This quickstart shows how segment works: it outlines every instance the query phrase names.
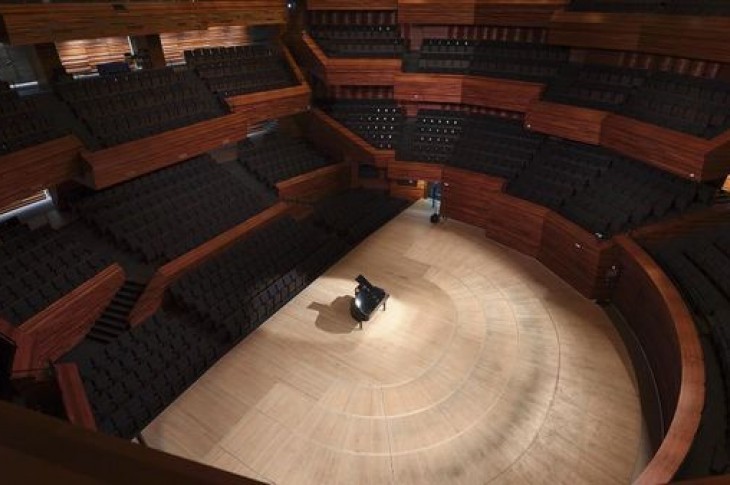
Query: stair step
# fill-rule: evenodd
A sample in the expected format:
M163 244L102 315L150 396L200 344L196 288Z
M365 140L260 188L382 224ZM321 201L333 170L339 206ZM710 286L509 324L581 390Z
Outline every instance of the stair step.
M111 313L116 315L127 316L133 307L131 306L114 305L114 306L111 305L105 309L103 313Z
M102 344L107 344L114 340L115 339L111 339L104 337L99 337L94 335L90 334L88 334L86 338Z
M100 328L110 329L114 329L118 330L125 331L130 327L125 321L124 323L120 322L112 322L100 320L96 322L96 323L92 329L99 327Z
M89 332L88 336L93 336L99 338L109 338L113 339L117 338L120 334L119 332L111 331L100 328L95 327Z
M124 317L113 314L109 314L105 312L97 321L118 322L126 323L127 321L128 320Z

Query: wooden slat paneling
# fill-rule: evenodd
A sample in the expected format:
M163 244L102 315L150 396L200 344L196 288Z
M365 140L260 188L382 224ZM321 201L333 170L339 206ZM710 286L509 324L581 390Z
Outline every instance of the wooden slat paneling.
M455 0L451 1L439 0L398 0L398 22L402 24L435 24L439 25L448 24L468 24L470 25L475 23L475 0Z
M529 105L525 117L524 124L527 129L572 140L596 145L600 144L603 120L610 114L602 111L574 106L542 101L535 101Z
M90 405L76 363L61 363L54 366L58 386L60 390L67 417L70 423L94 431L98 430L96 424L92 409Z
M474 24L530 27L528 26L540 27L548 25L554 12L568 4L570 0L515 0L511 1L499 0L475 0Z
M264 121L288 116L305 111L309 108L311 100L311 92L307 84L291 87L230 97L225 99L232 111L243 116L247 122L251 125Z
M698 428L704 403L705 391L704 357L695 326L690 313L679 292L668 277L646 252L633 239L622 235L614 239L619 249L621 272L612 299L639 339L653 372L663 409L666 433L662 444L649 463L634 483L644 485L670 482L682 463L692 443Z
M726 176L730 169L730 133L726 133L712 140L708 140L618 115L611 114L604 119L601 137L601 144L628 156L638 159L662 169L693 180L713 180Z
M541 262L587 298L596 299L603 299L607 297L609 291L608 282L605 277L611 267L618 264L614 242L598 240L594 235L554 212L550 211L546 215L538 258Z
M81 156L88 165L89 171L87 183L98 190L174 164L246 137L248 125L246 113L239 112L216 118L141 139L93 152L82 151Z
M16 201L30 196L41 190L52 187L80 175L82 170L79 154L82 148L82 144L74 135L70 135L21 150L0 157L0 207L4 207Z
M632 51L638 50L642 26L648 16L640 14L624 14L585 12L558 11L553 14L549 26L548 43L576 47Z
M501 192L505 183L504 179L446 166L443 170L443 182L441 208L441 214L480 227L485 228L487 224L487 214L491 209L492 193Z
M342 162L337 164L324 167L289 179L276 184L280 198L286 200L315 201L329 194L335 193L346 189L350 186L351 172L350 164L346 162Z
M489 207L485 217L485 230L486 236L511 248L530 256L537 257L540 249L545 218L550 210L544 207L504 193L492 193L489 199Z
M414 180L437 181L441 181L442 177L443 165L419 162L397 161L392 161L388 163L387 172L387 178L398 180Z
M221 0L200 2L128 2L119 4L107 3L77 3L49 4L39 3L14 5L10 4L0 4L0 12L5 28L5 40L12 44L36 44L77 39L154 34L162 32L173 32L205 30L212 26L282 24L286 22L285 3L273 0Z
M81 341L124 282L125 277L123 269L117 264L113 264L44 309L16 328L14 335L18 349L13 366L14 370L18 371L43 367L48 361L52 361L60 357ZM17 337L22 334L23 338L18 342Z
M181 32L166 32L160 33L160 38L166 63L169 64L184 63L184 50L190 50L206 47L226 47L244 45L249 43L248 25L233 25L231 26L214 26L204 30L196 30Z
M512 80L460 75L430 74L400 74L395 77L395 99L402 102L462 103L474 106L520 112L526 111L530 103L538 99L545 85Z
M95 39L82 39L56 42L56 47L62 63L67 72L74 74L87 74L97 72L96 66L101 63L114 62L125 62L125 53L130 53L131 51L128 41L126 37L104 37Z
M224 251L231 246L244 238L259 227L284 214L287 210L287 204L280 202L256 215L159 268L155 273L130 314L129 319L131 325L135 326L140 324L150 317L159 309L165 292L169 286L187 272Z

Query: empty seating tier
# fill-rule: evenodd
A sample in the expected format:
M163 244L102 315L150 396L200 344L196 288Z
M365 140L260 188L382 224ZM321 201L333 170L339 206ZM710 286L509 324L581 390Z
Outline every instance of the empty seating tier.
M272 188L279 182L312 171L330 164L331 163L303 140L291 137L281 132L273 132L254 138L249 138L240 142L238 146L238 162L251 172L261 181Z
M715 190L711 185L694 183L601 148L572 142L551 140L542 147L533 161L506 186L509 193L551 208L601 238L607 238L613 235L644 224L700 206L707 206L712 202Z
M165 263L177 257L238 224L264 209L266 205L257 194L252 193L243 182L216 163L207 155L189 161L104 190L86 195L73 202L74 207L82 217L101 232L110 236L114 242L140 255L147 263Z
M404 53L404 43L398 25L318 25L310 27L310 33L328 57L340 57L399 58Z
M703 343L704 359L707 370L707 396L712 402L703 413L701 429L698 439L693 446L701 447L701 459L697 460L703 466L710 464L709 469L700 470L703 475L725 473L730 469L728 457L728 437L730 433L727 424L730 420L727 396L730 396L730 224L724 223L707 229L662 241L647 243L646 247L652 255L677 285L691 310ZM712 371L715 366L719 367L719 371Z
M558 76L550 81L542 98L548 101L581 106L608 111L617 111L644 83L649 74L647 70L631 69L600 65L581 65L571 64L562 68Z
M391 100L340 100L326 108L329 114L377 149L395 149L400 139L404 117L404 110Z
M14 91L9 88L7 84L3 83L0 87L0 156L9 153L57 138L66 134L63 130L55 126L49 118L44 115L42 106L39 102L39 98L34 96L20 96Z
M178 311L169 313L161 311L147 321L121 336L108 345L97 347L97 351L77 362L86 393L98 428L102 432L128 439L135 436L228 350L233 342L231 337L208 322L197 320Z
M573 0L568 6L568 10L581 11L589 11L631 13L632 12L689 15L699 16L730 15L730 6L726 0L601 0Z
M363 190L355 190L328 197L320 201L316 206L312 217L315 223L335 233L351 244L357 244L407 207L408 202L401 199L388 197L377 191Z
M521 80L532 82L542 82L556 75L559 70L568 60L569 50L560 47L537 43L485 41L478 41L462 39L424 39L417 61L417 71L425 72L464 74Z
M640 89L629 98L625 107L621 110L621 114L657 125L709 139L718 135L730 128L730 83L727 82L661 72L657 72L651 75Z
M91 148L103 148L135 140L223 115L226 111L223 105L192 72L167 69L146 70L56 84L56 91L69 106L93 136L92 140L85 140Z
M31 231L27 226L16 223L5 223L0 226L0 317L15 325L20 325L31 317L94 276L100 271L112 263L109 259L95 253L73 237L73 227L57 231L47 227Z
M248 334L298 293L349 249L344 242L306 222L298 222L287 216L272 222L218 257L187 274L170 289L176 300L201 316L214 322L239 339Z
M544 136L524 129L521 121L480 115L470 115L465 121L465 125L460 140L456 145L449 164L455 167L508 179L512 179L515 175L529 164L544 140Z
M207 48L198 49L191 51L185 51L186 64L191 68L201 77L211 90L224 97L228 97L255 92L264 91L298 85L297 80L282 51L278 46L270 45L251 45L247 46Z
M449 163L455 146L460 140L465 124L467 113L456 111L430 110L419 110L416 120L408 120L404 126L403 136L395 155L398 160L431 162L432 163Z

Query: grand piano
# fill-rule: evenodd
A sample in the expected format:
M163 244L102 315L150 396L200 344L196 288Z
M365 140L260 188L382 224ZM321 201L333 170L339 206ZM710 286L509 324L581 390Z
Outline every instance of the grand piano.
M378 308L386 309L386 305L389 295L381 288L373 286L363 275L359 275L356 279L358 285L355 291L355 298L352 300L350 309L351 315L359 324L361 328L364 321L369 321L372 316Z

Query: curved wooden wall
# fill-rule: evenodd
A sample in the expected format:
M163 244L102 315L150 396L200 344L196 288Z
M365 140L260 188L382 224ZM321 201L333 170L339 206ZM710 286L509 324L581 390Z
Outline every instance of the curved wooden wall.
M0 4L0 17L4 26L0 39L8 43L17 45L46 43L68 40L116 36L139 35L196 30L204 30L211 26L281 24L286 22L285 3L274 0L212 0L199 2L176 2L162 1L113 3L109 2L83 3L56 3Z
M611 297L638 337L649 361L658 387L665 431L665 436L659 449L635 482L641 484L669 483L677 471L690 447L698 428L704 403L705 370L702 350L693 319L679 292L668 277L646 252L633 240L626 236L619 236L615 238L618 247L621 273Z

